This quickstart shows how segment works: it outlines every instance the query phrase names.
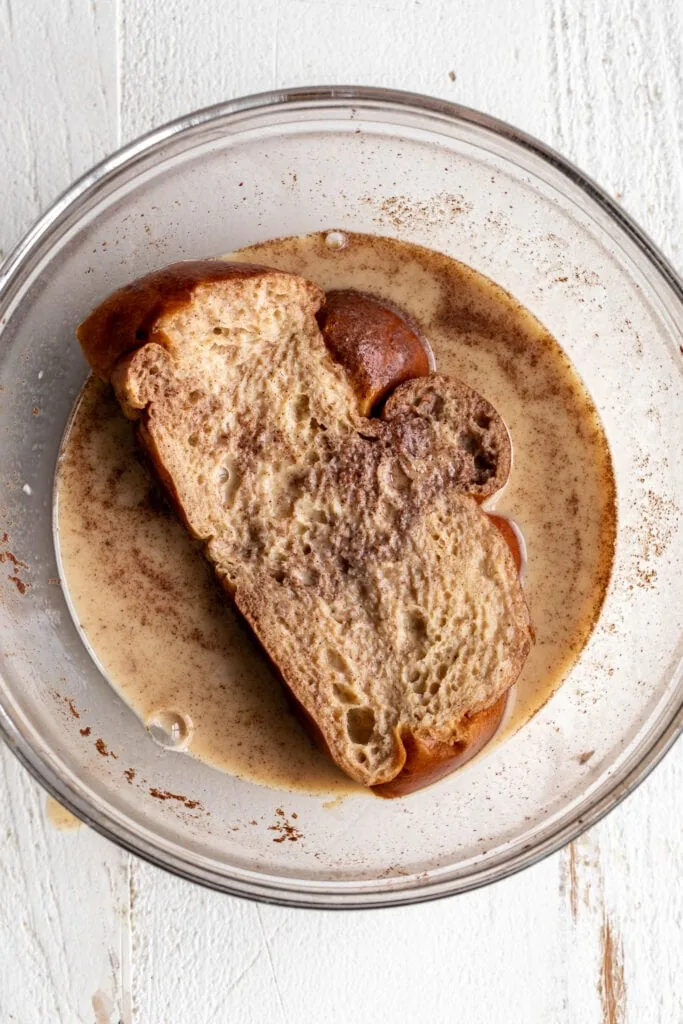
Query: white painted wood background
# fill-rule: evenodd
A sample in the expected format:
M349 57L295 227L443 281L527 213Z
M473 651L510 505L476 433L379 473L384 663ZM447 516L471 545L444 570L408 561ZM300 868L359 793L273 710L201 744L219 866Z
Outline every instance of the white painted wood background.
M0 750L0 1024L175 1024L295 1022L299 1024L400 1024L417 1016L433 1024L681 1024L683 1020L683 847L681 840L683 745L679 745L638 792L589 834L543 864L489 889L417 908L338 914L263 907L203 891L130 857L85 828L60 832L46 819L44 795L6 750ZM276 86L342 82L372 84L428 92L491 112L542 138L582 166L628 209L683 271L683 8L678 0L130 0L0 0L0 254L7 251L58 192L97 159L148 128L199 106Z

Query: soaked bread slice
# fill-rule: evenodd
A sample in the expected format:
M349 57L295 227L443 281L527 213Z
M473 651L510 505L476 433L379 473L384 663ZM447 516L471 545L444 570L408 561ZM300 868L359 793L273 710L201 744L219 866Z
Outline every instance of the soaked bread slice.
M264 268L204 260L177 264L115 293L82 324L77 334L93 370L112 382L125 413L139 420L139 436L186 526L203 544L221 582L249 623L335 762L358 783L401 791L432 781L491 716L519 674L532 642L529 617L510 547L478 502L504 485L511 464L507 428L491 405L464 384L432 374L398 384L375 419L366 417L367 389L360 395L338 354L329 352L316 320L324 293L303 278Z

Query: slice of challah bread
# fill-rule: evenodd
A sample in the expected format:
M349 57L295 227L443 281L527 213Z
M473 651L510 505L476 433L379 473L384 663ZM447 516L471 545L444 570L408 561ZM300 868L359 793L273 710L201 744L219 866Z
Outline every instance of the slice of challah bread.
M336 763L353 779L391 795L424 785L456 763L463 749L495 730L506 692L518 676L532 642L528 612L509 546L478 502L503 486L510 468L510 446L506 428L493 407L464 384L433 374L398 384L377 418L367 418L369 384L355 391L349 357L327 348L315 317L325 297L316 286L296 276L269 269L215 261L176 264L113 294L78 328L78 338L95 373L112 382L125 413L139 420L139 437L186 526L202 542L220 580L242 612ZM381 378L377 396L389 390Z

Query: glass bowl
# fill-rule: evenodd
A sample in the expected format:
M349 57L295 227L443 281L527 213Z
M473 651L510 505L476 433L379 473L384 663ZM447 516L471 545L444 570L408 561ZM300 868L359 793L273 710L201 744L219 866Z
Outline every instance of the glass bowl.
M292 905L348 907L406 903L471 889L521 869L567 843L618 803L662 757L681 729L683 571L680 563L683 472L676 439L683 437L683 289L675 273L651 242L603 192L557 154L503 123L442 101L377 89L323 88L264 94L209 108L156 130L103 161L60 198L10 255L0 274L0 541L0 729L20 760L62 804L113 841L179 875L224 891ZM156 743L100 672L81 639L61 587L53 537L53 478L61 437L87 370L73 335L76 323L112 289L168 261L227 252L259 240L325 228L350 229L398 236L453 255L497 281L527 305L560 341L597 404L612 451L618 494L618 534L613 575L598 624L564 685L522 730L440 784L403 800L381 801L362 794L337 802L306 793L285 793L237 779ZM296 818L297 842L274 842L283 814ZM151 798L151 789L170 795L165 801Z

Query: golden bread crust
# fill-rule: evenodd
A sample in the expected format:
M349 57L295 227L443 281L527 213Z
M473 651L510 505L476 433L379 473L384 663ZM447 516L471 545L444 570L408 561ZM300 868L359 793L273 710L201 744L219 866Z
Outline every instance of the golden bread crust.
M326 344L333 356L344 368L359 399L361 414L367 416L402 382L429 374L430 368L427 349L416 328L412 326L396 311L372 296L350 290L335 290L326 293L325 303L318 314L318 321Z
M272 273L268 268L213 259L180 261L153 272L119 289L102 302L78 327L76 333L93 372L103 380L110 380L117 363L124 356L137 350L151 340L164 345L163 337L155 328L161 318L190 303L195 287L219 281L242 279Z

